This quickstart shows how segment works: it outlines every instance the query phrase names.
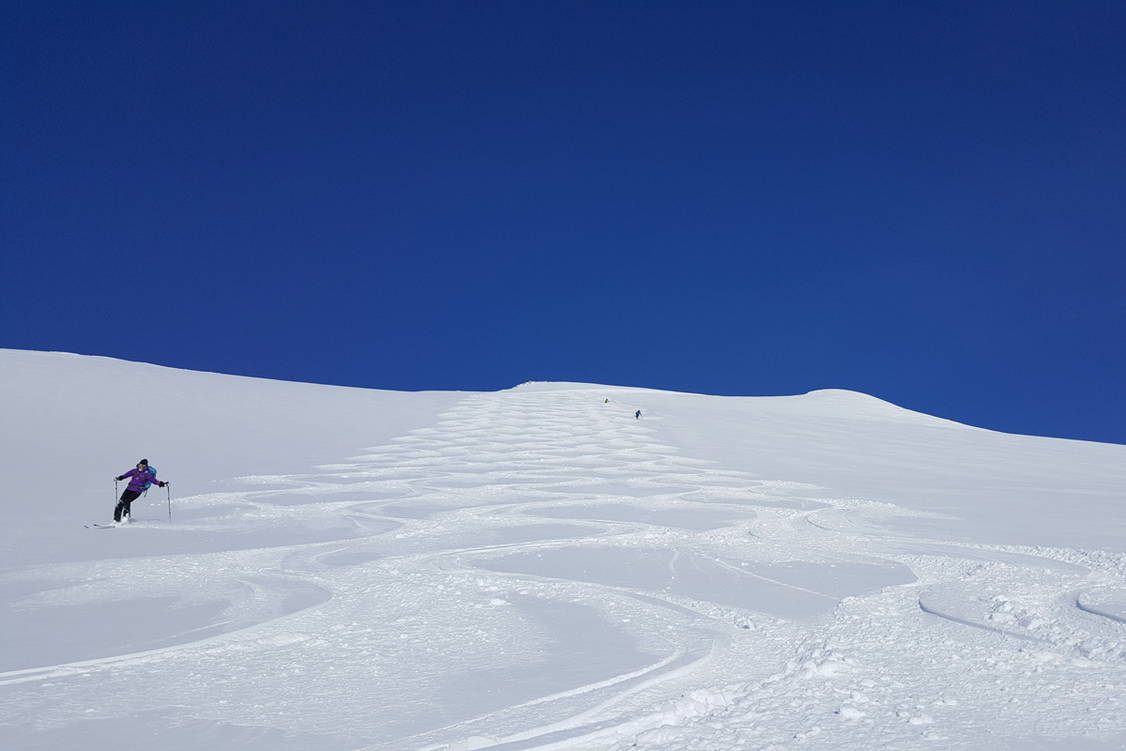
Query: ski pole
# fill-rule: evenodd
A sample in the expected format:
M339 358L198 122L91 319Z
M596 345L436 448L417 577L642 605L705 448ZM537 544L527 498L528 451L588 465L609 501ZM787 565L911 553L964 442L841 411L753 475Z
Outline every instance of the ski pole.
M166 482L165 485L167 493L168 507L168 518L170 524L172 520L171 509L170 486L170 482Z

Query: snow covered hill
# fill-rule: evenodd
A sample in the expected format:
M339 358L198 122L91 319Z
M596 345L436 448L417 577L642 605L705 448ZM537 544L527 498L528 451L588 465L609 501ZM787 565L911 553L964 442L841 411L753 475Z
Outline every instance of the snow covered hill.
M1051 749L1126 748L1126 447L1001 434L918 414L861 394L832 390L791 397L725 398L586 384L534 383L497 393L387 392L239 378L66 354L0 350L3 504L9 522L0 531L0 736L6 749L451 749L964 749ZM156 488L134 505L136 523L108 531L83 527L112 513L113 478L144 456L172 483L170 497Z

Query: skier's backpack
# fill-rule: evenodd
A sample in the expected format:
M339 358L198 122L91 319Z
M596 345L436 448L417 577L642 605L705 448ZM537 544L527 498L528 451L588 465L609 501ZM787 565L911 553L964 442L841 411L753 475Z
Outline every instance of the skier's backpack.
M153 465L148 465L145 471L146 480L140 491L145 493L156 481L157 470Z

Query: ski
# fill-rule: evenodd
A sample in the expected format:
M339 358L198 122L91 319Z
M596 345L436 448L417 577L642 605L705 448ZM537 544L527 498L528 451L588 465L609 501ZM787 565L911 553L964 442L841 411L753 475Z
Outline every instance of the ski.
M84 525L85 528L108 529L115 529L118 525L114 524L96 523L92 523Z

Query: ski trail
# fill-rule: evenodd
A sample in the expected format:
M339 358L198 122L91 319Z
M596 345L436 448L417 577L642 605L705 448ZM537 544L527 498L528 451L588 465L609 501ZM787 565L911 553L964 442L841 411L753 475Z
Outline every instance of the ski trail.
M1031 642L1036 642L1048 644L1047 640L1003 628L982 623L947 612L937 606L928 602L924 597L920 597L918 601L919 608L923 612L954 623L978 629L1005 637Z
M733 572L740 575L768 582L779 586L813 595L834 601L839 601L840 598L774 578L769 577L746 570L717 558L709 558L719 567Z
M1120 624L1126 624L1126 590L1111 588L1102 588L1102 592L1110 591L1116 596L1111 606L1094 604L1088 600L1098 594L1101 590L1087 590L1078 592L1071 598L1074 605L1080 611L1101 617Z
M490 739L489 744L478 746L482 749L502 749L549 748L560 742L587 736L620 726L621 719L598 719L631 696L665 682L691 674L712 659L715 648L714 643L707 653L695 656L678 652L649 669L618 677L610 681L578 689L582 693L627 682L634 684L616 693L604 701L576 715L544 725L530 728L499 738ZM575 695L575 691L539 699L524 705L508 708L513 710L536 705L566 696ZM424 747L419 751L440 751L457 746L457 741L447 741ZM443 728L439 731L453 730L456 728Z
M542 697L468 721L474 723L486 721L501 713L536 707L563 699L582 695L609 688L619 688L611 697L581 713L547 725L531 728L495 741L498 746L537 739L549 735L565 732L579 734L591 719L611 708L632 694L697 669L709 656L692 655L678 650L653 666L560 693ZM420 751L439 751L450 746L450 740L433 745L423 747ZM451 732L456 735L457 726L435 729L436 733Z
M222 643L247 636L257 631L268 631L287 621L299 619L305 612L322 608L323 602L272 619L212 636L158 648L71 662L0 672L0 686L68 677L129 665L150 664L182 652ZM222 625L218 623L185 632L185 634Z

